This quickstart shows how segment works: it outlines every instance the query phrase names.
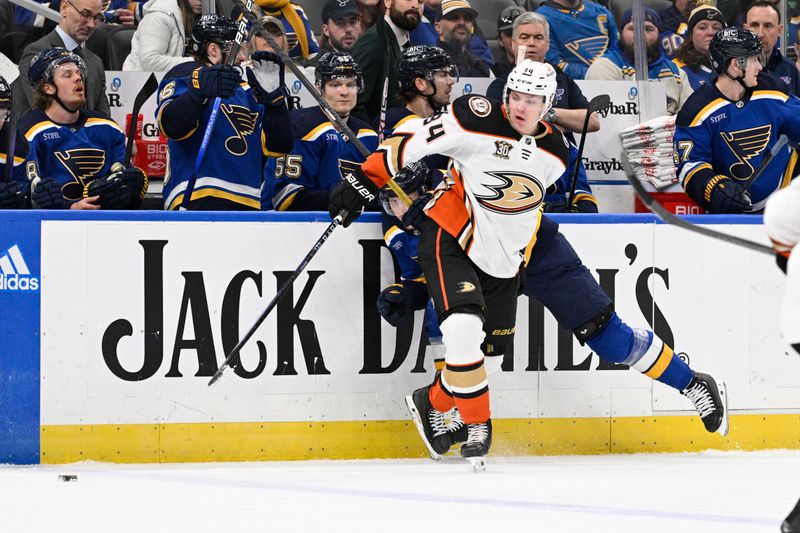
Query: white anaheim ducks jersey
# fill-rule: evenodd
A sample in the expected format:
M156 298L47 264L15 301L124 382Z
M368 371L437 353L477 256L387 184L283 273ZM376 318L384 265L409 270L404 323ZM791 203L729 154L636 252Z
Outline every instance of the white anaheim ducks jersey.
M800 179L794 179L789 186L774 193L767 202L764 217L765 227L777 252L788 258L786 288L781 313L780 328L785 341L790 344L800 344L800 253L795 249L800 238Z
M476 266L489 275L500 278L509 278L516 275L524 255L532 247L541 215L540 210L546 189L564 173L569 157L569 147L559 131L541 121L534 135L520 135L510 125L500 103L475 95L466 95L455 100L450 108L430 118L409 120L402 124L362 166L363 172L381 188L405 165L433 153L452 158L445 181L435 191L433 200L426 206L426 213L456 239Z

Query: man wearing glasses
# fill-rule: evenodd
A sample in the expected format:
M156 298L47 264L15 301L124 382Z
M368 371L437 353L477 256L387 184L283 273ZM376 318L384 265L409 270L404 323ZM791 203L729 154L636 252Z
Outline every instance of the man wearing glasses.
M106 83L104 67L101 59L87 48L85 44L97 26L105 21L102 0L62 0L60 7L61 20L58 26L50 33L25 47L19 63L20 75L12 85L14 98L12 115L20 117L33 107L34 96L33 89L26 82L31 61L38 52L52 48L65 48L81 57L87 69L86 84L86 109L96 111L110 118L110 108L105 92Z

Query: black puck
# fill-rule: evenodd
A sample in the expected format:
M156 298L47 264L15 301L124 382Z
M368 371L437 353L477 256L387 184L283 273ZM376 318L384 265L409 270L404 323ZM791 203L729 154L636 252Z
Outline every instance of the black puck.
M66 482L77 482L79 476L75 475L60 475L58 476L59 480Z

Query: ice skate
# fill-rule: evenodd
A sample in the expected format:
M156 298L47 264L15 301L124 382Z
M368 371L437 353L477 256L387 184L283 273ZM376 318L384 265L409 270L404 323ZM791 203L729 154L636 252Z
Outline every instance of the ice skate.
M717 383L711 375L695 372L691 382L681 393L693 402L707 430L711 433L717 432L724 437L728 432L728 412L726 388L723 382Z
M454 431L458 429L454 426L463 426L460 416L455 408L445 413L435 410L430 403L429 398L430 385L425 387L418 389L405 398L411 416L429 452L431 459L437 461L441 459L443 454L449 451L451 444L451 436L448 430L448 424Z
M467 438L466 442L461 449L461 454L463 458L468 460L472 465L473 469L476 473L485 471L486 458L491 445L492 433L491 419L484 423L467 424Z
M800 499L793 510L789 514L783 522L781 526L781 533L800 533Z

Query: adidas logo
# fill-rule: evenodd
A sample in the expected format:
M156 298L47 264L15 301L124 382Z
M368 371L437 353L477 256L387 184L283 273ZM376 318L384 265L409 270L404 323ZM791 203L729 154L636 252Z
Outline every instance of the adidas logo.
M24 259L18 245L15 244L0 256L0 291L39 291L39 281L38 277L32 276L27 264Z

